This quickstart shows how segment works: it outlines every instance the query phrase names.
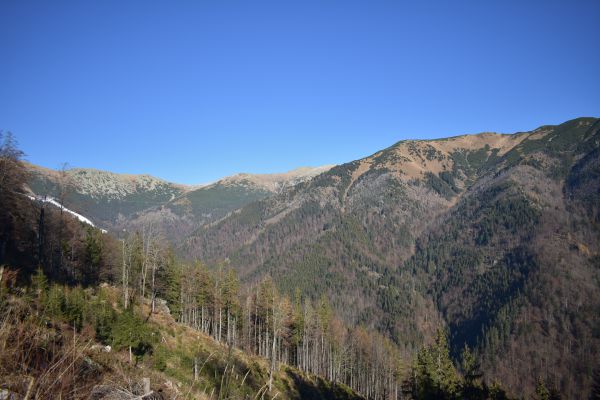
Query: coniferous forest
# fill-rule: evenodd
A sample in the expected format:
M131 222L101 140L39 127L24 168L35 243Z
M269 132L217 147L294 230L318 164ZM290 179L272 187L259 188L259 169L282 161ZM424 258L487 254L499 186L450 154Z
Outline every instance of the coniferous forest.
M78 219L68 207L69 197L78 191L66 169L52 176L54 204L30 190L36 177L11 133L2 134L0 153L0 370L2 395L8 398L177 398L219 398L512 399L598 398L600 391L598 363L598 250L598 149L599 121L587 118L512 136L512 148L497 148L487 135L478 138L488 142L478 150L465 151L451 140L474 140L475 136L419 142L403 142L363 160L339 166L267 198L256 200L219 220L199 227L185 241L174 241L158 220L105 231ZM444 164L443 171L407 178L417 159L419 169L433 170L432 164Z
M600 48L600 0L518 1L426 0L324 1L0 0L0 400L600 400Z

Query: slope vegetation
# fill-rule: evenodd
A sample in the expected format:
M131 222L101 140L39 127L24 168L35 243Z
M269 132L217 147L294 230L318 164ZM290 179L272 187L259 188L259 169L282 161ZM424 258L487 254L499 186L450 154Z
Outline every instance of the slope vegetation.
M179 249L188 256L214 262L228 257L244 279L250 282L270 274L281 289L290 293L299 287L303 294L315 298L325 294L348 323L373 327L390 335L408 356L424 343L430 341L437 327L444 326L448 328L455 358L465 344L476 348L493 377L501 380L517 391L533 392L537 376L555 383L563 393L575 398L588 390L600 347L599 325L600 245L598 207L600 124L595 118L581 118L556 126L543 126L533 131L508 135L487 133L436 140L402 141L371 156L342 165L274 196L248 205L225 218L197 229Z

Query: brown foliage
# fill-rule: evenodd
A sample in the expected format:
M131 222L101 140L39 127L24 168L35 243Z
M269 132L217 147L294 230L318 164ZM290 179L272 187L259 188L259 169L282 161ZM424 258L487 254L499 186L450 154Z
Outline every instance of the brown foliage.
M11 392L30 398L69 398L73 399L86 398L91 388L98 380L103 368L85 355L93 342L93 333L85 330L78 334L68 327L51 325L43 322L21 299L12 299L6 304L1 316L2 322L0 329L0 376L2 376L3 388Z

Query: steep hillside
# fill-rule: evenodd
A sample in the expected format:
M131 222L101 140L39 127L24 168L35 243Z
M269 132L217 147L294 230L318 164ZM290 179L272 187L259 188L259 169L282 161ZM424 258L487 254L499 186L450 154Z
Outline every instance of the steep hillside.
M508 135L487 133L436 140L403 141L366 158L332 168L327 172L274 196L251 204L214 223L201 227L180 247L185 254L213 262L227 257L248 282L270 274L282 290L292 293L295 287L314 299L325 293L348 323L367 325L388 333L409 354L432 337L437 326L448 326L455 356L465 343L476 348L494 377L508 383L513 390L532 391L538 376L555 382L566 395L578 397L590 387L591 372L597 362L600 340L598 333L600 305L597 294L600 287L598 206L600 123L595 118L581 118L556 126L543 126L533 131Z
M188 312L190 297L183 297L185 286L195 274L181 274L184 267L176 262L166 242L134 234L121 241L47 202L38 201L23 193L27 175L18 152L0 142L0 167L4 178L0 183L0 342L0 397L15 399L223 399L359 399L363 398L343 384L292 367L277 348L265 345L260 355L248 350L251 337L237 319L231 324L232 298L239 296L229 285L227 292L220 286L210 295L214 301L210 315L217 316L217 308L226 304L227 321L214 321L210 332L182 318L182 304ZM271 328L263 324L261 343L266 343ZM225 322L227 334L220 335ZM247 339L243 343L233 332ZM156 300L156 294L168 301Z
M570 397L576 397L590 384L591 370L596 366L600 342L598 334L600 303L597 294L600 286L599 275L600 234L597 217L598 149L600 142L600 124L596 121L583 119L568 122L557 127L544 127L525 139L485 172L476 185L417 242L418 250L405 266L413 270L426 293L433 297L450 328L456 349L464 343L478 347L484 358L484 364L514 390L535 385L535 376L542 376L555 382ZM587 197L576 192L575 186L586 191ZM529 369L536 373L528 375L523 372Z
M3 323L0 329L0 340L4 344L0 350L0 375L2 379L0 393L11 398L28 398L45 399L56 398L109 400L114 399L209 399L218 398L241 399L251 398L278 399L347 399L359 400L363 398L344 385L333 383L282 364L274 374L271 389L269 390L269 365L266 360L227 346L196 330L176 323L166 310L150 313L148 305L143 304L133 310L123 309L118 303L119 291L106 285L93 289L70 288L58 285L49 285L38 275L34 279L35 287L21 289L19 294L0 286L0 313ZM135 343L130 353L127 347Z

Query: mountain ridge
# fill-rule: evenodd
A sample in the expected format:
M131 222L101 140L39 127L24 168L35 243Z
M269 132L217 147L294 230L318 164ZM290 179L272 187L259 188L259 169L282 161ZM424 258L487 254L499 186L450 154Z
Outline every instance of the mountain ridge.
M585 117L513 134L484 133L431 140L403 140L363 158L339 165L288 186L257 186L248 175L241 174L130 214L120 226L135 230L151 224L160 225L182 257L217 265L226 260L239 274L245 285L252 285L268 277L290 298L296 290L313 301L325 296L345 323L377 330L393 339L405 359L412 359L419 348L433 340L439 328L447 330L453 356L458 359L462 346L472 347L491 376L505 383L515 393L533 393L538 376L555 383L561 392L572 398L589 390L596 357L600 354L600 338L595 327L599 326L600 302L595 295L600 287L600 190L600 119ZM272 177L261 182L268 185L278 181Z
M186 205L194 205L194 201L202 203L202 194L207 192L232 189L237 191L238 200L224 210L228 212L249 201L267 196L287 186L299 183L329 169L331 166L311 167L301 167L284 173L264 174L253 174L243 173L225 177L213 183L201 185L188 185L170 182L147 174L122 174L90 168L74 168L58 171L26 163L27 168L32 177L29 187L32 194L39 196L49 196L62 199L62 203L67 203L78 212L88 216L106 229L125 229L132 219L144 218L144 214L152 213L157 209L172 207L184 214ZM189 209L191 219L195 219L194 210Z
M314 299L325 294L347 322L386 331L408 355L433 337L437 326L447 326L455 353L465 344L477 348L489 369L512 388L525 387L532 392L536 382L510 366L511 360L533 340L559 347L561 335L575 341L570 325L583 326L591 347L571 347L571 354L558 350L531 351L528 367L542 359L564 373L562 377L539 365L533 367L537 374L561 381L563 392L573 396L589 383L589 374L572 379L565 366L576 369L579 361L591 369L594 364L588 353L597 354L600 340L593 335L594 316L554 306L554 296L567 296L591 309L600 309L597 301L583 299L598 290L599 236L596 192L585 190L585 197L571 196L567 182L578 182L575 194L597 184L598 150L600 143L600 121L595 118L581 118L512 135L484 134L429 141L402 141L370 156L334 167L325 173L274 196L250 204L216 222L199 228L178 246L183 254L213 263L226 258L236 267L245 281L254 282L270 275L282 290L292 294L295 289ZM550 316L547 338L536 328L529 328L531 315ZM541 287L550 295L547 299L538 297ZM587 277L582 282L570 274ZM551 276L565 276L556 282Z

